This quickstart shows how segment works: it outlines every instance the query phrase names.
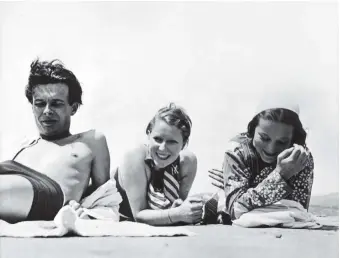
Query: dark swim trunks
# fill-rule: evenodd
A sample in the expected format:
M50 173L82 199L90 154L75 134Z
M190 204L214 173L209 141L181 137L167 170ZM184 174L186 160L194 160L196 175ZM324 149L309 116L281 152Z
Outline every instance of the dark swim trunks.
M32 185L34 191L34 195L32 204L31 209L26 219L27 220L53 220L55 216L62 207L63 206L64 198L63 193L59 185L53 180L47 176L25 166L15 161L8 161L0 162L0 175L18 175L23 177L27 179Z

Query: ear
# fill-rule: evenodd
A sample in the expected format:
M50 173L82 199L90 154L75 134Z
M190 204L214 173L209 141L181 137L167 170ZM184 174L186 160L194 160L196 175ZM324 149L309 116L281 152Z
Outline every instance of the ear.
M71 116L73 116L77 111L79 107L79 103L73 103L71 106L72 111L71 112Z

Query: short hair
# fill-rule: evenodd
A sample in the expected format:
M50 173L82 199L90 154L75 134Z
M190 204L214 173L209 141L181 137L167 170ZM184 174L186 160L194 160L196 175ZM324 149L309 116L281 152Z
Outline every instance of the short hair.
M307 134L303 127L298 115L298 114L290 110L282 108L271 109L265 110L256 115L253 119L249 122L247 130L247 136L252 139L253 139L256 127L258 126L260 118L261 118L275 122L278 122L293 126L293 134L292 143L304 146L306 145L306 138Z
M54 83L62 83L68 86L69 92L68 100L71 105L75 103L82 104L82 89L80 84L76 77L70 70L66 69L60 60L56 59L49 62L47 61L41 61L37 59L32 62L30 66L31 68L28 80L28 84L25 89L25 93L26 97L31 104L33 103L33 92L34 88L38 85L44 85Z
M151 120L148 124L146 130L146 134L150 134L151 133L157 119L160 119L164 121L169 125L177 127L181 132L183 139L183 147L187 145L188 143L191 132L192 122L190 118L186 112L182 107L177 106L173 103L170 103L168 106L161 108Z

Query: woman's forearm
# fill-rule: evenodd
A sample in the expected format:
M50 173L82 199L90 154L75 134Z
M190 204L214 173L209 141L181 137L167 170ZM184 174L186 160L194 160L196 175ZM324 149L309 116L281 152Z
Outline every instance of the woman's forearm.
M136 217L137 222L145 223L151 225L158 226L162 226L175 224L181 221L179 216L178 207L174 208L171 208L163 210L153 210L149 209L143 210L138 213Z

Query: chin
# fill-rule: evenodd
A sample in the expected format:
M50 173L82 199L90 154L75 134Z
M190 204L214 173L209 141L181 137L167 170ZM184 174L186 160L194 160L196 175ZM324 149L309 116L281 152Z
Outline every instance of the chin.
M266 163L271 163L269 164L276 162L276 158L269 159L262 156L261 159Z
M170 162L169 162L161 160L157 160L156 159L155 164L158 168L164 168L172 163Z
M167 158L169 159L163 160L162 160L158 158L154 159L155 165L159 168L164 168L171 164L175 161L172 157Z
M40 134L46 136L54 136L55 134L55 132L47 131L41 131Z

